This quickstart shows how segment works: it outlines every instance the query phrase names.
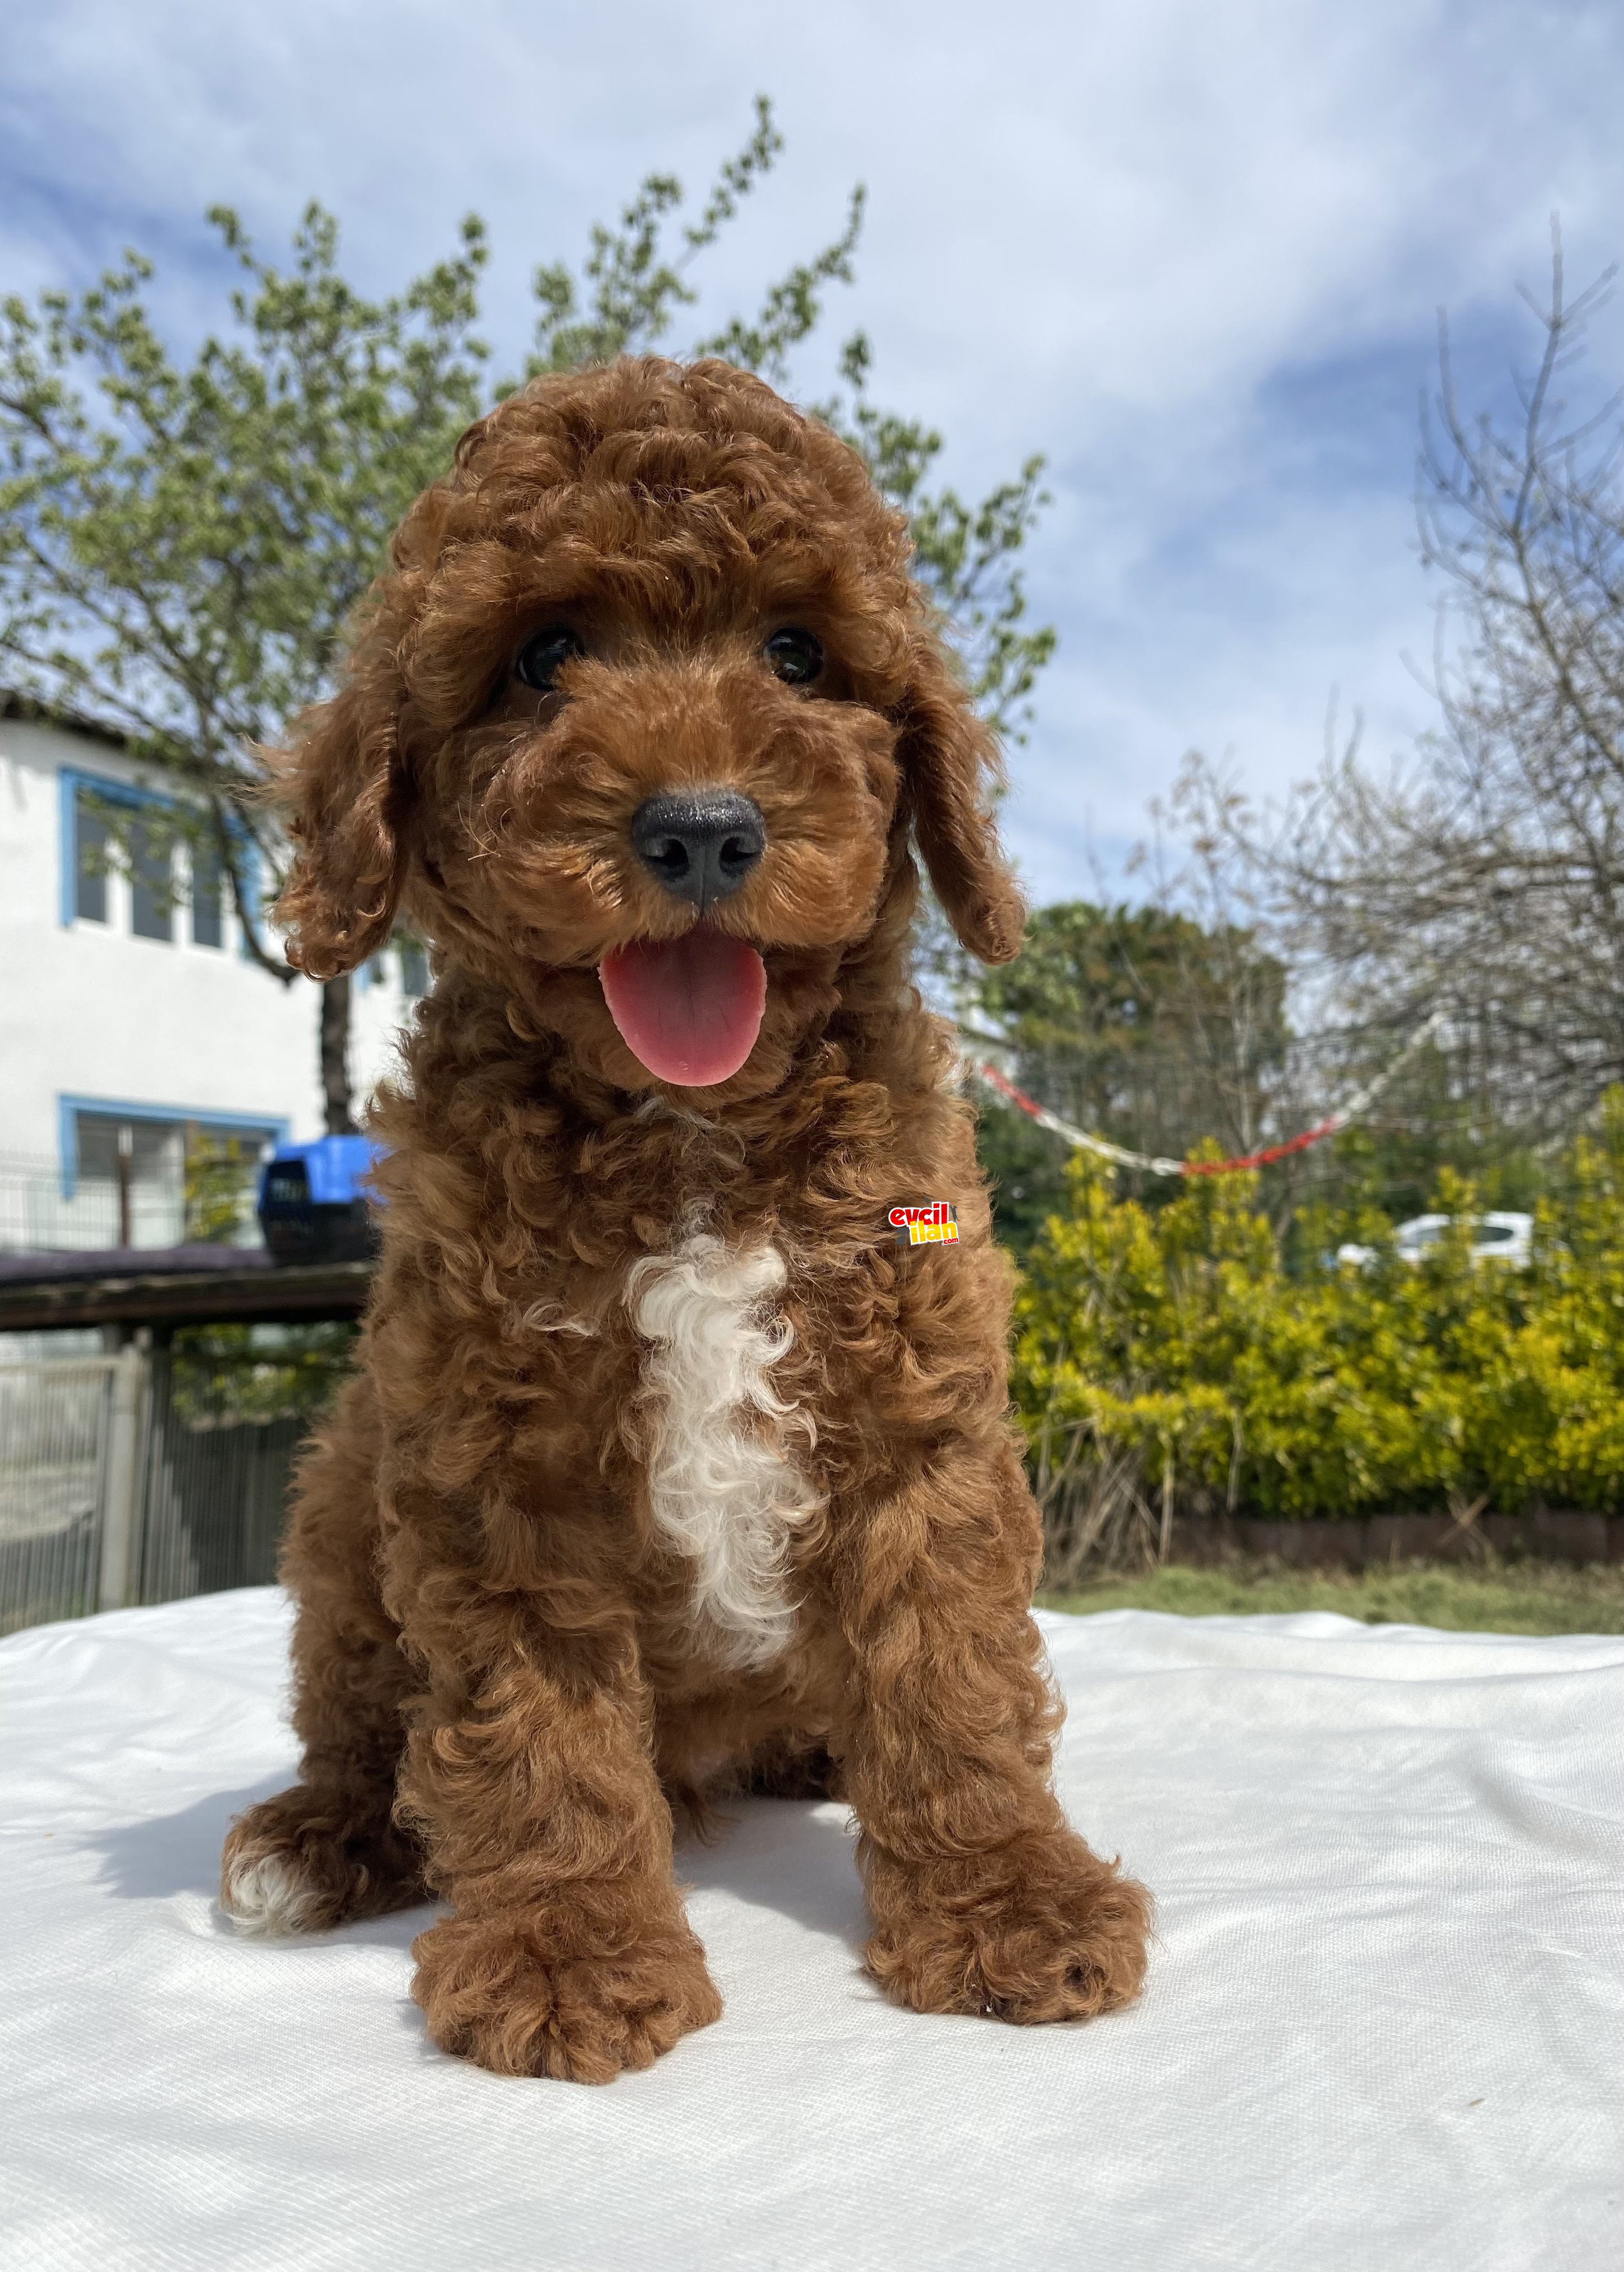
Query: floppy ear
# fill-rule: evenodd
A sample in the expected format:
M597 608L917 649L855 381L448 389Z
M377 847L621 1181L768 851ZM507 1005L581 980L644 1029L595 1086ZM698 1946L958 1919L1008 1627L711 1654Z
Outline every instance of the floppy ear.
M288 879L276 904L273 917L287 935L287 959L314 979L324 980L354 969L387 940L393 928L405 870L401 833L404 781L396 738L395 706L353 682L334 698L304 714L291 747L276 761L276 796L297 848Z
M1020 952L1026 909L1017 883L1001 852L990 797L1002 771L992 732L975 712L968 691L934 642L921 639L916 650L909 687L902 708L899 747L916 840L938 898L964 948L986 963L1007 963Z

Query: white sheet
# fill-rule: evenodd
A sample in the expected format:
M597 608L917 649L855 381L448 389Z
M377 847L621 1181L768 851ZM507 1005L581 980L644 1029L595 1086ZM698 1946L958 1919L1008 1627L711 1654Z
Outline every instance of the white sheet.
M1060 1774L1072 1819L1156 1890L1162 1937L1141 2005L1083 2028L1029 2029L894 2011L857 1968L862 1918L842 1810L754 1802L720 1845L681 1857L727 2014L654 2068L604 2089L493 2079L429 2047L406 1987L420 1912L297 1945L241 1942L213 1906L218 1850L229 1815L288 1780L294 1755L279 1718L287 1610L277 1594L255 1590L36 1630L0 1645L0 1808L8 1850L0 2004L0 2264L17 2272L390 2267L390 2272L797 2272L1074 2267L1111 2272L1616 2269L1624 2258L1624 1641L1454 1636L1313 1616L1188 1621L1130 1612L1045 1623L1072 1713Z

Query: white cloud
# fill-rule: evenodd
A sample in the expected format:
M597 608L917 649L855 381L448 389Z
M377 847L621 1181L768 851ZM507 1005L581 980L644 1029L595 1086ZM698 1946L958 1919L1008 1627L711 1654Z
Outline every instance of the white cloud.
M1429 375L1436 304L1461 311L1471 385L1498 385L1515 280L1540 281L1548 212L1561 208L1576 276L1612 258L1624 161L1615 129L1624 26L1609 0L1558 0L1533 14L1518 0L1139 0L1134 7L937 0L931 9L839 0L794 15L739 0L639 0L588 10L509 0L64 1L11 29L0 66L0 283L25 288L93 271L131 239L160 252L177 324L206 321L219 273L196 217L224 198L273 243L312 192L340 212L360 280L382 288L446 249L463 210L483 211L496 237L489 327L510 363L528 333L527 275L535 260L572 251L651 166L700 183L746 130L756 88L774 93L790 149L709 267L706 312L733 304L838 226L849 183L862 176L872 194L858 287L832 313L873 333L884 397L941 425L956 479L989 483L1035 447L1050 453L1058 504L1032 555L1033 603L1063 634L1031 746L1017 755L1010 831L1041 893L1085 889L1084 815L1105 848L1130 834L1192 741L1222 750L1264 786L1313 765L1330 687L1371 714L1373 748L1401 744L1428 715L1399 651L1429 649L1431 595L1408 549L1414 396Z

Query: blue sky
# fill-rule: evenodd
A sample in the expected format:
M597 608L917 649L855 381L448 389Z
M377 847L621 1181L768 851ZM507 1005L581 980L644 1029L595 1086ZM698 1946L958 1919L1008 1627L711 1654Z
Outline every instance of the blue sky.
M222 198L273 249L312 193L339 212L357 280L382 290L446 249L463 211L483 212L495 239L487 329L510 364L528 336L532 265L582 249L589 228L655 166L699 186L747 131L755 91L773 95L789 149L709 265L696 325L753 299L762 281L835 230L853 180L871 190L857 285L831 307L830 340L861 322L874 340L877 394L943 429L951 477L977 490L1043 450L1055 499L1029 560L1033 611L1061 633L1029 745L1014 752L1007 832L1039 900L1110 880L1192 744L1222 754L1254 793L1277 793L1315 765L1329 699L1364 713L1372 757L1403 753L1432 712L1404 658L1429 659L1433 590L1413 557L1417 399L1433 372L1438 307L1449 308L1467 398L1504 402L1508 366L1534 346L1515 289L1545 283L1551 213L1560 211L1575 285L1616 259L1624 231L1624 14L1613 0L1007 0L1001 6L829 0L812 12L738 0L600 0L589 9L495 0L60 0L11 24L0 63L0 290L82 281L131 242L161 261L165 306L179 333L206 318L221 272L200 213ZM1623 328L1616 305L1596 330L1595 379L1617 381Z

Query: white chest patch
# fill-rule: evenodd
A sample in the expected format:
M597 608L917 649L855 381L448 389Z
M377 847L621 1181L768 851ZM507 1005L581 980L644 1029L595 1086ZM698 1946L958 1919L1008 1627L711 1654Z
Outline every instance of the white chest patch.
M790 1346L793 1329L774 1311L787 1274L782 1257L770 1245L735 1253L713 1235L695 1231L669 1255L646 1258L629 1272L625 1296L638 1330L651 1347L643 1371L652 1409L646 1439L652 1517L667 1543L695 1563L693 1615L708 1628L707 1653L720 1663L760 1666L775 1657L788 1642L796 1610L786 1591L786 1558L794 1531L819 1511L819 1497L785 1454L786 1428L798 1425L811 1437L812 1423L775 1394L769 1373Z

